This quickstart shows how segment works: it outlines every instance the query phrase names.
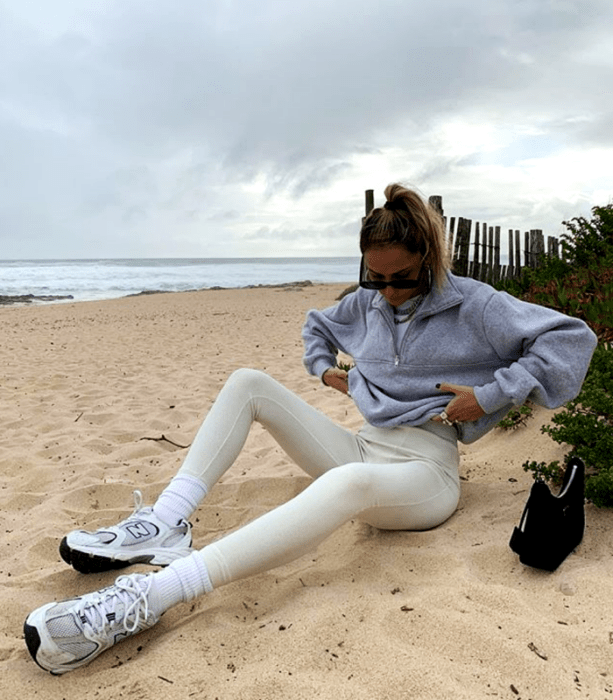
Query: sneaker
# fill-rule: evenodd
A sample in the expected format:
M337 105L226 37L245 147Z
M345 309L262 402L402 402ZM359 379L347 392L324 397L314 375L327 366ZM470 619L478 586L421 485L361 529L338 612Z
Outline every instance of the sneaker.
M151 627L160 619L149 607L149 594L153 577L140 574L119 577L112 586L71 600L44 605L31 613L27 618L24 625L25 642L32 657L40 667L54 675L60 675L85 665L116 643Z
M95 573L122 568L137 563L165 566L175 560L189 555L192 551L191 524L182 519L176 526L165 525L153 512L152 507L143 507L141 491L134 491L135 503L134 512L126 519L116 525L90 532L82 530L71 531L62 541L59 549L62 559L80 573Z

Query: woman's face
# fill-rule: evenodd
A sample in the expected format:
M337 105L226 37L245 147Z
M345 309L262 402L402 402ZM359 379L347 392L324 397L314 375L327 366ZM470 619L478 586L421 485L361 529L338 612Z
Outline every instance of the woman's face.
M388 281L396 279L407 279L418 280L421 271L423 261L421 253L411 253L405 247L398 245L390 245L388 246L368 249L364 254L364 259L369 279L379 281ZM387 286L379 292L389 304L395 307L402 305L406 301L422 292L421 288L397 289Z

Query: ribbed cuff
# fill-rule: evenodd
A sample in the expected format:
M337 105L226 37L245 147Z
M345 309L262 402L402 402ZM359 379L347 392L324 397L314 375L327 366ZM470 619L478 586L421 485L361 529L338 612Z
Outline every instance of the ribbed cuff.
M313 368L313 374L318 377L323 381L323 374L329 369L331 369L335 366L330 364L328 360L323 359L323 360L320 359L314 363Z
M486 385L474 388L475 398L486 414L492 414L501 409L513 403L512 399L505 395L496 381Z

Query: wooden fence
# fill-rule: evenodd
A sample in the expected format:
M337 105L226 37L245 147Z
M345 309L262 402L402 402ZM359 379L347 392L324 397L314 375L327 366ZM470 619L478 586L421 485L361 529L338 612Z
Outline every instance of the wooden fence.
M474 235L472 230L473 220L460 217L447 219L444 214L442 196L430 196L429 201L434 209L440 213L444 221L447 240L455 274L491 283L506 279L519 277L523 267L536 267L543 254L560 257L560 245L558 239L548 235L546 250L544 236L541 229L526 230L522 236L519 230L508 229L508 264L501 265L500 257L501 245L501 226L491 226L484 222L475 222ZM366 215L374 208L374 190L366 190ZM521 246L523 237L523 251Z

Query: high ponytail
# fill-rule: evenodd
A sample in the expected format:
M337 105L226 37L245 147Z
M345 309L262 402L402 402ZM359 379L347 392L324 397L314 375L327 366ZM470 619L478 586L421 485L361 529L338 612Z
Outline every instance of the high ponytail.
M363 255L368 249L399 245L404 247L411 253L420 253L423 257L425 266L431 269L435 283L440 288L444 285L449 267L449 257L442 218L419 194L398 184L389 184L385 190L386 201L383 207L373 209L365 219L360 232L360 248Z

